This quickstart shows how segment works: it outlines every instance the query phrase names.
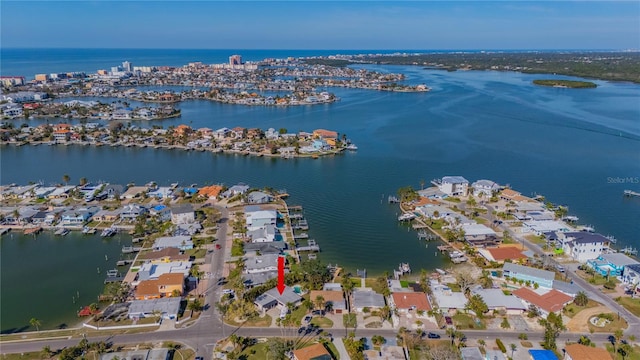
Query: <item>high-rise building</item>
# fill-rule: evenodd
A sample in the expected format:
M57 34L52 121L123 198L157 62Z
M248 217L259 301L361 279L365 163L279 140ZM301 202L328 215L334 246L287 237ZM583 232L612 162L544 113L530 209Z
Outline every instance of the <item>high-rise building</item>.
M232 65L241 65L242 63L242 59L241 55L233 55L229 57L229 64Z
M124 61L122 64L122 66L126 72L131 72L133 71L133 67L132 64L128 61Z

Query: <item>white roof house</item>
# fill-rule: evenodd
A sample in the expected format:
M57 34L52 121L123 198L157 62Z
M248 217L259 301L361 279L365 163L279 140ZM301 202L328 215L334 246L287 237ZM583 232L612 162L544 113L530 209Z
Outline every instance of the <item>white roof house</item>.
M433 297L440 308L446 311L453 309L461 310L466 308L467 300L465 296L462 292L453 292L448 286L439 284L432 287L432 291Z
M136 300L131 302L128 311L128 315L130 319L138 318L154 317L157 310L164 319L176 319L180 308L181 297L167 297L165 298L146 300Z
M528 309L517 297L510 295L505 295L501 289L490 289L478 288L472 290L472 293L480 295L488 306L489 310L505 310L512 313L520 313Z
M153 245L153 249L160 250L171 247L177 248L183 250L188 250L193 248L193 242L190 236L172 236L170 237L160 237L156 239Z
M275 226L277 219L277 210L256 210L258 211L247 212L245 213L247 228L250 230L263 227L267 225Z
M472 184L473 192L474 196L480 196L481 193L485 197L491 197L493 194L493 192L500 190L500 186L496 183L494 181L482 179L483 180L478 180Z
M560 221L554 220L544 220L542 221L529 221L523 222L523 228L536 234L537 235L541 235L545 233L554 232L567 232L572 230L566 223Z
M434 185L438 186L439 190L450 196L456 196L460 195L464 196L467 195L468 191L469 182L464 177L460 176L446 176L438 181L434 181Z
M192 265L191 261L171 261L173 262L161 263L153 263L149 262L142 264L138 272L138 281L158 279L161 275L165 274L174 273L181 273L186 278L188 275Z

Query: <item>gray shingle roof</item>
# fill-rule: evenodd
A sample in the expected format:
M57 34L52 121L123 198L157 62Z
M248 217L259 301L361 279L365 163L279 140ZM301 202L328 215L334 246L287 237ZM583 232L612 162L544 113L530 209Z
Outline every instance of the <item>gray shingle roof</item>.
M526 275L543 279L548 280L554 280L555 276L554 272L533 268L529 267L511 263L505 263L503 269L504 271L508 271L511 273L516 273Z

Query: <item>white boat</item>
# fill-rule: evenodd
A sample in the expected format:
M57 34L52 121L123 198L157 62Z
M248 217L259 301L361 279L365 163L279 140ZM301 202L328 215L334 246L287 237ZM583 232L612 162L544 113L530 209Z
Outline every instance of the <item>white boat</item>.
M417 215L410 213L405 213L398 217L398 221L409 221L417 217L415 216Z
M103 237L109 237L115 235L116 231L115 229L111 228L107 228L102 231L100 236Z
M576 222L580 219L576 216L571 216L571 215L569 216L565 216L562 220L570 222Z
M437 268L435 269L438 274L442 275L446 275L446 271L445 271L441 269Z
M54 232L55 235L64 236L68 234L69 232L69 230L64 228L61 228Z
M354 151L358 150L358 147L354 144L349 144L346 148L347 150L351 150Z

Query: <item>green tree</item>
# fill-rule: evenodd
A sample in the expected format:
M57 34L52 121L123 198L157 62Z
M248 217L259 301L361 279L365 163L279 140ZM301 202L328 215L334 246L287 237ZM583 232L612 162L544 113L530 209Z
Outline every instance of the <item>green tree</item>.
M353 290L355 286L348 273L342 279L341 284L346 296L348 308L349 312L351 308L350 305L350 297Z
M379 346L384 344L385 342L386 344L386 340L383 336L379 335L373 335L371 339L372 342L375 346Z
M483 314L487 312L488 311L488 307L486 303L482 297L478 294L474 294L474 295L470 297L467 303L466 308L472 311L479 317L483 317Z
M41 321L38 319L34 317L35 318L31 318L29 322L31 326L36 328L36 332L37 330L39 333L39 328L41 325Z
M47 345L43 347L40 353L41 357L41 358L46 359L50 358L53 353L50 346L48 345Z
M588 296L587 295L584 291L581 291L577 293L575 298L574 301L575 304L582 307L582 306L586 306L589 300Z
M512 343L510 344L511 354L511 358L513 358L513 355L516 349L517 349L517 345Z
M562 316L556 314L552 312L548 315L546 319L540 319L539 322L544 328L544 334L543 347L548 350L557 350L556 340L561 331L567 330L562 321Z
M325 306L325 300L323 296L322 295L318 295L314 300L314 304L317 310L324 310ZM322 311L321 314L323 313Z
M68 174L64 174L62 178L64 183L66 184L64 185L68 185L68 184L70 180L70 176Z
M81 177L79 180L80 187L81 186L83 186L87 184L88 182L87 178L85 177Z
M507 318L505 316L502 321L500 326L504 329L508 329L511 328L510 324Z
M618 346L622 339L624 335L622 329L619 329L615 330L613 335L615 341L613 345L614 345L614 353L615 353L619 352L617 350Z

